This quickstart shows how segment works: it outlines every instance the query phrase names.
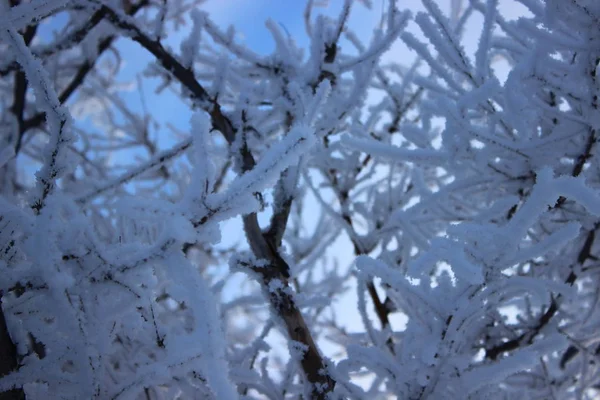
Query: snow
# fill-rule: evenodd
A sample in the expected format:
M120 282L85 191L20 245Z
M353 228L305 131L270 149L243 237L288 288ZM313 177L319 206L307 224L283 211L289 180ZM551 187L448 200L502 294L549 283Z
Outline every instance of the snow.
M369 11L347 0L324 7L309 1L303 22L308 37L297 36L297 27L272 18L265 25L274 45L270 54L246 47L238 29L217 22L195 0L175 0L155 5L133 2L90 0L36 1L0 5L0 137L0 312L8 328L0 327L0 345L12 340L18 354L0 374L0 390L15 388L31 399L110 398L345 398L592 398L599 379L592 355L598 353L599 305L596 237L600 222L600 184L597 151L600 5L593 1L514 0L525 13L517 18L498 0L451 1L449 13L440 1L424 0L404 11L402 2L389 1L382 10L368 1L379 27L368 37L351 22L364 20ZM133 42L148 58L140 60L127 50ZM394 52L400 46L413 52L416 59Z

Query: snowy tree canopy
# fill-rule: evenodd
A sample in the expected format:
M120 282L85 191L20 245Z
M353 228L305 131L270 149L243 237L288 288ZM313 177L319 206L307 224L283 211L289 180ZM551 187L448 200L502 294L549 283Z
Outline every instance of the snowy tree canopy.
M235 28L216 23L203 0L0 0L0 399L592 399L600 395L600 250L595 238L600 226L600 164L595 156L599 133L600 3L596 0L450 0L446 10L435 0L420 0L421 11L410 12L401 1L305 1L303 38L293 36L276 20L266 20L273 47L264 54L245 44ZM356 15L374 14L380 21L373 33L358 32L349 21ZM527 10L519 19L509 18L500 7L510 2ZM467 25L477 26L478 43L473 51L465 46ZM409 63L389 50L400 45L412 54Z

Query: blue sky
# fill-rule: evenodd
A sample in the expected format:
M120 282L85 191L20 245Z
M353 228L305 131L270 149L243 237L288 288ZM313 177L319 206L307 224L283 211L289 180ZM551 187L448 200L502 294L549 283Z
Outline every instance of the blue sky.
M231 25L235 27L237 40L259 54L268 54L274 49L274 43L265 25L265 21L270 18L283 27L296 41L300 47L307 47L308 41L304 26L303 14L306 2L302 0L207 0L198 8L207 12L212 20L224 30ZM148 106L152 114L160 121L164 115L179 129L186 130L189 117L186 108L177 100L177 96L166 91L155 99L150 95ZM357 0L350 18L349 25L363 41L368 42L374 28L378 25L388 0L372 0L374 9L368 10ZM126 67L121 74L121 80L131 81L140 70L140 65L145 65L151 57L137 44L125 39L118 46L124 50ZM397 62L408 66L415 57L414 53L408 51L401 41L397 40L393 47L383 58L384 63ZM482 19L477 15L470 19L463 42L468 53L473 53L477 46ZM512 19L522 15L525 11L524 7L513 0L499 0L499 8L502 14ZM315 3L326 3L314 11L334 18L341 8L342 0L316 0ZM178 31L169 35L167 42L179 51L179 43L189 30L189 25ZM401 8L406 7L414 13L425 10L419 0L401 0L396 3ZM440 0L436 2L443 11L449 12L451 0ZM127 99L130 103L139 103L139 96L137 92ZM419 37L423 37L412 22L408 28ZM153 90L150 86L145 88L147 92Z
M303 16L306 2L301 0L206 0L199 8L208 13L211 20L224 30L231 26L235 26L237 43L245 45L255 52L264 55L269 54L274 48L274 42L264 22L270 18L284 28L296 41L299 46L305 48L308 44L308 38L305 32ZM161 122L170 122L183 131L188 127L189 111L172 92L164 91L159 97L149 96L148 105L152 115ZM124 81L131 81L141 72L140 67L150 61L151 57L137 44L125 39L118 44L124 55L125 67L119 77ZM369 36L381 15L381 11L365 13L363 5L357 4L350 22L358 30ZM315 12L335 17L339 12L343 0L330 0L327 6L316 7ZM171 32L167 37L167 43L178 51L179 44L189 31L189 25L176 32ZM137 92L131 92L127 99L129 104L139 103L139 96ZM155 84L150 84L144 88L147 93L151 93Z

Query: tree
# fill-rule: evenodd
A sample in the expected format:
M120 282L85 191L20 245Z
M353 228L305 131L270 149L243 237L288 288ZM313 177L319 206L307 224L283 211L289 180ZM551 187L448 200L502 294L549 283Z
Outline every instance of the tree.
M453 1L448 18L433 0L422 0L425 11L412 15L390 0L379 28L368 44L348 27L349 15L373 4L344 0L335 19L316 14L316 2L308 0L304 19L309 46L302 50L278 23L267 21L276 49L265 57L239 44L234 29L215 25L199 0L12 0L0 3L0 122L0 392L1 399L348 398L454 399L459 398L593 398L600 388L600 299L596 233L600 225L599 164L594 156L600 120L596 74L600 60L600 4L592 0L519 0L529 14L513 22L498 12L498 0ZM354 287L364 331L350 334L337 320L335 301ZM164 96L191 114L189 126L169 125L146 109L146 102ZM152 60L130 85L120 75L129 59L123 46L135 42ZM419 56L413 65L384 64L380 58L398 39ZM475 17L483 21L477 50L471 55L462 46L464 26ZM245 243L223 245L224 222L234 220L244 229ZM322 351L326 339L342 350L335 362ZM508 77L502 82L493 66L500 60L509 64ZM178 49L170 38L184 23L189 27ZM353 265L341 265L339 252L352 251ZM412 20L428 44L406 28ZM284 338L284 349L274 346L274 337ZM406 317L406 327L393 321L397 315Z

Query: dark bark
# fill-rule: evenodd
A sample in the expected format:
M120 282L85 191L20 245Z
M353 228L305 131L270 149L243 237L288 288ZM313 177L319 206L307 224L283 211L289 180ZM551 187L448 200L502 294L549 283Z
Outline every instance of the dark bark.
M11 338L7 327L3 309L2 308L2 298L0 295L0 377L8 374L17 369L18 365L16 347ZM25 399L25 393L21 388L0 393L0 400L21 400Z

